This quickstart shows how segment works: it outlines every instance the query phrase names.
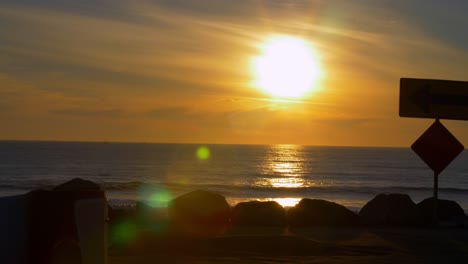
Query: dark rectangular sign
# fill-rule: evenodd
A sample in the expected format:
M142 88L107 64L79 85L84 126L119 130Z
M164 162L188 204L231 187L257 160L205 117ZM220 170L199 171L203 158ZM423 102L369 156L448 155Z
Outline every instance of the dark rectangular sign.
M436 80L428 79L400 78L400 95L399 116L404 117L428 118L462 120L468 120L468 82L464 81Z

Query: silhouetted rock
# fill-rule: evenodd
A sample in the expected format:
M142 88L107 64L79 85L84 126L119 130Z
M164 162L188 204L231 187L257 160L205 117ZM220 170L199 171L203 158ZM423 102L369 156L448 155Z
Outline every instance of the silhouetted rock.
M154 229L158 229L162 232L162 229L167 229L168 221L167 208L153 207L146 203L141 201L136 202L136 219L138 224L147 227Z
M359 214L364 222L369 225L410 226L419 225L421 222L421 218L415 204L407 194L379 194L365 205L360 211Z
M91 181L80 179L82 178L75 178L65 183L61 184L57 186L52 190L56 191L97 191L101 190L101 187L97 184Z
M356 226L360 225L360 220L358 215L345 207L336 203L317 199L310 199L304 198L295 206L288 211L287 216L288 222L290 227L301 227L324 226Z
M208 236L220 234L226 229L229 221L230 208L224 197L213 192L198 190L180 196L170 202L168 207L169 219L171 224L175 231L186 234L201 236Z
M459 204L454 201L448 200L440 200L439 198L437 205L437 214L439 221L452 221L458 225L462 225L465 217L464 211ZM434 205L435 199L432 197L424 200L417 204L417 208L422 216L424 217L424 223L428 224L432 223L434 212Z
M112 208L111 206L112 209L108 211L108 215L109 219L111 225L118 222L125 220L135 220L137 215L136 212L135 208Z
M287 223L286 214L285 210L281 205L274 201L268 201L264 202L256 201L252 201L248 202L243 202L238 204L233 208L231 218L232 224L235 226L257 226L280 227L285 227Z

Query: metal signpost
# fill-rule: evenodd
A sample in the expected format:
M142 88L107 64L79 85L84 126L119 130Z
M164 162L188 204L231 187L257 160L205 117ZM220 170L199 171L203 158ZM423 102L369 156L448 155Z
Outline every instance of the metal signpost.
M437 180L438 176L464 149L463 145L443 126L438 119L413 143L411 147L418 155L434 172L434 197L437 198Z
M434 222L437 223L438 180L439 174L464 150L464 146L440 123L439 119L468 120L468 82L424 79L418 79L402 78L400 81L400 95L399 116L404 117L429 118L436 119L434 123L415 141L411 147L416 153L434 172Z

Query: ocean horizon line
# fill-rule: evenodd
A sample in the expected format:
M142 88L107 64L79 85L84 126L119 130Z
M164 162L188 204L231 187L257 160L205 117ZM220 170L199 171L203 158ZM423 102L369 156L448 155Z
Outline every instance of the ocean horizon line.
M205 143L189 142L156 142L134 141L103 141L81 140L38 140L16 139L0 139L0 143L8 142L43 143L86 143L109 144L140 144L181 145L214 145L223 146L221 145L231 146L235 145L240 146L290 146L313 147L340 148L374 148L397 149L403 149L410 148L410 146L385 146L351 145L318 145L306 144L284 143L261 144L253 143L211 143L203 142Z

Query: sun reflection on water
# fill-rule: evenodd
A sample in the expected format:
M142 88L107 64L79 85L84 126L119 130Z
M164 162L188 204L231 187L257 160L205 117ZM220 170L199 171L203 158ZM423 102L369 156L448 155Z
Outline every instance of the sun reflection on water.
M274 198L273 201L275 201L279 204L284 207L291 207L295 206L299 202L301 198Z
M276 178L272 179L269 179L268 181L271 186L277 188L296 188L304 186L304 182L303 179L297 178Z
M276 163L272 164L272 170L276 172L281 173L289 174L294 173L294 170L298 168L295 165L295 164L287 162L282 162L280 163Z
M303 152L302 146L292 145L275 145L268 151L266 156L262 165L262 177L259 177L256 183L257 186L261 186L273 188L281 188L292 189L312 186L315 183L305 179L304 170L305 163L306 161ZM301 198L289 197L272 197L265 200L275 201L284 207L293 207L299 202Z
M268 186L276 188L298 188L306 185L303 175L304 158L301 153L302 146L292 145L276 145L271 147L271 148L264 160L262 174L263 176L257 181L257 185L264 186Z

